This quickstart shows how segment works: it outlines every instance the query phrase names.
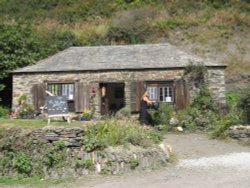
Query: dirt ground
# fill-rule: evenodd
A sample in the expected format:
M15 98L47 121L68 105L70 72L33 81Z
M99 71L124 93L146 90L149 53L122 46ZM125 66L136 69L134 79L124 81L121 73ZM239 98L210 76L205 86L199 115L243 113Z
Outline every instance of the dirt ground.
M164 141L166 144L170 144L176 156L177 162L166 167L156 170L149 170L142 172L137 172L130 174L117 176L86 179L80 179L70 184L51 186L57 188L66 187L71 188L75 187L80 188L167 188L165 187L172 188L212 188L217 187L224 188L243 188L250 187L250 147L244 147L234 143L229 143L224 141L214 140L209 140L206 136L198 134L168 134Z
M168 134L164 142L171 145L174 153L175 153L178 160L176 164L164 168L160 170L151 171L120 176L121 177L105 178L100 180L89 182L84 182L82 185L81 182L76 182L72 187L91 188L111 188L109 187L118 188L164 188L168 187L175 188L188 187L196 188L200 187L204 188L221 187L243 187L250 187L250 148L241 146L235 143L228 143L221 141L208 139L206 136L197 134ZM198 160L200 165L195 165ZM236 160L232 157L236 154ZM217 160L219 164L215 163ZM183 164L190 164L189 166Z

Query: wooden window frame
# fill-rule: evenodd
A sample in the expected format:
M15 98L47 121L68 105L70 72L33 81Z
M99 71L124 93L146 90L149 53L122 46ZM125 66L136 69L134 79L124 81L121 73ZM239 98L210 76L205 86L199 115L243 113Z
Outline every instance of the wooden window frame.
M175 102L175 91L174 82L172 81L147 81L146 84L147 88L153 87L151 88L157 88L157 97L156 99L154 98L150 98L150 100L156 100L159 102L163 103L167 103L172 104ZM170 95L172 100L171 102L168 102L164 100L160 100L160 88L171 88L172 90L172 95Z
M73 97L72 99L68 98L70 97L68 96L67 95L68 101L74 101L75 99L75 83L77 82L73 81L47 81L46 84L46 88L49 92L49 85L52 84L56 85L71 84L73 85L73 89L72 93ZM63 95L58 95L61 96Z

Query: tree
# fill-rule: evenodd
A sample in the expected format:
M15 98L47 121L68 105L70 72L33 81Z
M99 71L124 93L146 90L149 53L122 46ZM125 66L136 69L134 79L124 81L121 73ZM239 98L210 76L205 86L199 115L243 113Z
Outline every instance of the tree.
M14 25L0 24L0 34L1 32L0 39L0 92L6 87L3 81L6 77L7 78L12 70L26 66L32 64L42 56L47 54L45 50L41 50L44 45L41 41L43 41L32 32L30 25L25 24L23 25L18 24Z
M31 24L23 23L18 23L16 24L0 24L0 81L0 93L2 98L7 97L1 101L5 101L5 104L10 105L11 97L11 78L10 74L13 70L27 66L33 64L39 60L48 56L55 53L60 50L63 50L71 46L75 46L80 45L77 39L70 31L58 32L53 32L46 36L41 36L32 28Z

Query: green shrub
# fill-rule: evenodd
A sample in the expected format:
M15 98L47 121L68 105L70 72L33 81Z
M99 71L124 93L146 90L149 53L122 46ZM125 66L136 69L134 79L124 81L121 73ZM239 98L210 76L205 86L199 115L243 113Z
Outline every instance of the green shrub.
M86 131L86 134L82 137L81 141L85 150L85 151L90 152L94 150L102 149L102 148L106 147L107 143L105 142L105 138L108 133L108 124L104 123L100 123L100 124L89 126Z
M198 90L192 102L189 107L185 110L184 111L178 112L178 117L180 121L180 125L189 130L195 131L196 130L207 130L213 125L217 118L218 110L214 102L207 85L199 83L197 86L198 86ZM193 69L197 73L193 73L191 69L190 71L192 79L203 78L203 68L201 67L196 69L199 70Z
M140 161L139 163L139 159L134 159L130 160L129 164L131 169L135 169L138 165L139 167Z
M32 162L30 157L23 153L19 153L16 155L15 164L15 168L17 169L18 173L19 173L23 175L29 175L31 173L32 169Z
M79 167L91 170L94 170L94 166L92 160L91 159L88 159L84 160L78 160L76 164L76 168L81 168Z
M153 144L158 143L162 140L162 136L158 133L151 130L147 130L141 127L137 124L133 124L125 122L120 122L116 120L113 121L111 120L103 122L102 122L92 126L89 126L87 129L86 135L83 136L81 141L86 151L89 152L96 150L102 149L108 146L127 145L128 143L139 146L146 147L147 147Z
M49 149L45 155L43 161L44 164L49 167L52 167L59 163L62 159L61 155L52 149Z
M235 125L242 124L243 122L242 114L236 113L233 111L230 112L224 116L218 117L218 118L214 123L213 127L210 129L209 134L212 138L226 138L227 136L226 132L230 126Z
M169 120L170 120L172 115L174 111L174 109L173 105L171 105L163 103L162 105L161 103L159 109L152 114L153 120L155 125L169 125Z
M60 166L64 164L66 156L66 152L65 150L66 148L64 142L65 141L59 140L53 143L53 147L48 148L46 151L46 152L43 157L42 163L44 164L48 167L53 168L55 166Z
M116 114L116 117L123 119L121 118L129 118L131 115L131 110L129 108L123 107L125 108L121 108Z
M231 110L238 106L240 104L241 100L242 100L241 95L239 92L229 91L225 93L226 98L226 102L229 107Z
M53 144L55 148L55 150L63 150L65 148L65 144L63 140L59 140L54 142L53 143Z
M7 118L10 111L7 107L0 106L0 118Z
M104 143L101 143L99 139L97 139L97 135L96 135L92 133L90 134L85 135L82 139L82 143L85 151L90 152L97 149L101 149L101 148L105 147Z

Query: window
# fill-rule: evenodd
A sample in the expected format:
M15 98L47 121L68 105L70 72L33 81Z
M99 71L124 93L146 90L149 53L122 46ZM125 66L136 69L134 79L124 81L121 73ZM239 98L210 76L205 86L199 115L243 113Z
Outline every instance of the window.
M170 84L158 83L160 84L147 84L147 91L149 95L150 100L156 100L160 102L174 102L174 97L173 86Z
M57 96L66 96L69 100L73 100L74 98L74 84L72 83L49 83L48 86L48 91Z
M149 98L152 100L157 100L158 99L157 95L158 97L157 92L157 87L149 87L148 86L147 91L149 95Z

